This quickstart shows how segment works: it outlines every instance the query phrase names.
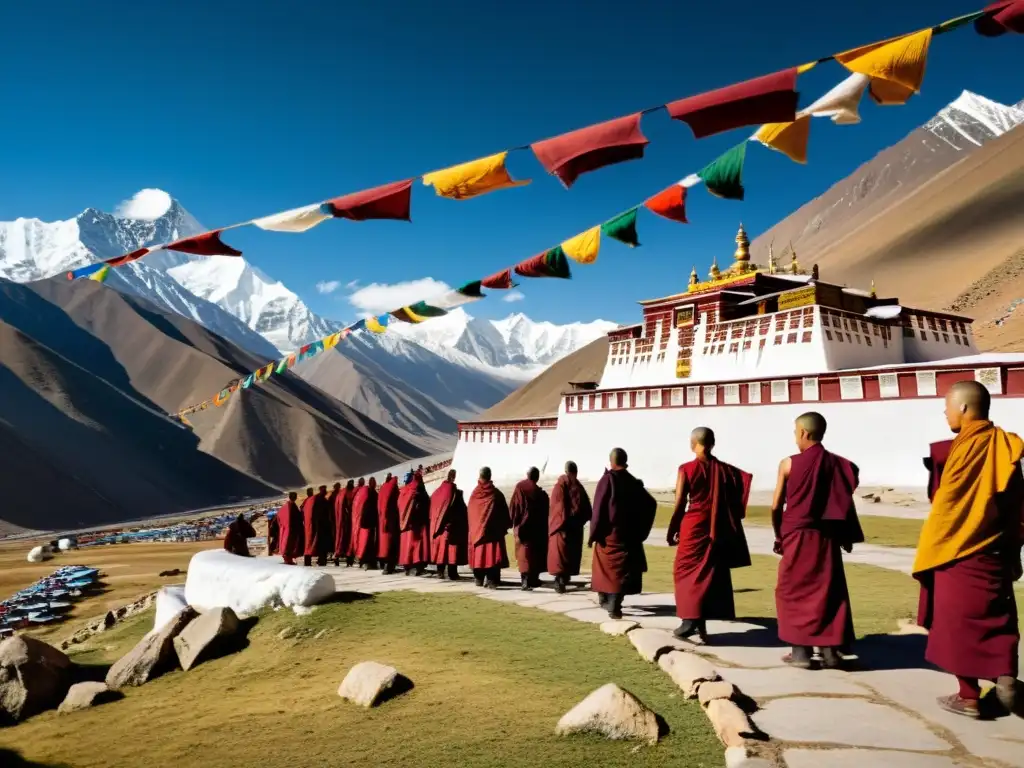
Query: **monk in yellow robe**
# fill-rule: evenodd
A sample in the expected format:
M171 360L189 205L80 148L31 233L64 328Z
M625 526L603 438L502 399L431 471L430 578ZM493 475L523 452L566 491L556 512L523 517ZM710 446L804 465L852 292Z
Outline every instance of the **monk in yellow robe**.
M957 677L960 691L937 700L944 710L970 717L979 718L980 680L993 680L998 701L1011 713L1016 708L1019 632L1013 582L1021 577L1021 549L1024 538L1024 476L1019 462L1024 454L1024 440L995 426L989 419L990 396L986 388L973 380L955 383L946 397L945 413L949 427L955 435L932 501L932 507L921 533L913 571L922 586L918 623L930 629L925 659Z

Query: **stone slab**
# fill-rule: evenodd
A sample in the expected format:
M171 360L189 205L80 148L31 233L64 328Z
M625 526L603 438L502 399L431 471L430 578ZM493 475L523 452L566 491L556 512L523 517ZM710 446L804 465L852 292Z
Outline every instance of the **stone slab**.
M673 616L650 616L640 615L623 611L624 617L634 620L643 628L670 631L675 630L680 624L680 620Z
M713 659L718 659L734 666L763 669L775 667L783 667L789 669L782 660L782 656L788 651L783 647L763 647L723 646L715 645L713 637L708 645L695 644L692 648L695 652Z
M607 620L602 622L600 626L601 631L608 635L619 636L623 635L639 626L634 620ZM606 612L604 617L608 618Z
M896 768L956 768L963 765L946 756L928 755L886 750L860 749L815 750L808 749L787 749L783 754L788 768L864 768L868 766L882 766Z
M609 613L603 609L596 607L583 609L566 612L564 615L575 620L596 624L600 624L609 622Z
M756 725L775 740L784 741L923 751L944 751L951 749L951 745L934 735L925 724L894 708L858 699L835 699L812 697L793 697L772 700L753 716Z
M736 685L741 692L753 698L764 698L802 694L859 695L870 695L870 691L852 681L848 675L832 670L822 670L814 671L791 668L751 669L735 668L721 666L718 671L724 679Z
M540 610L557 613L563 613L594 608L594 603L588 600L574 599L565 599L550 602L537 606ZM607 611L604 617L608 617Z

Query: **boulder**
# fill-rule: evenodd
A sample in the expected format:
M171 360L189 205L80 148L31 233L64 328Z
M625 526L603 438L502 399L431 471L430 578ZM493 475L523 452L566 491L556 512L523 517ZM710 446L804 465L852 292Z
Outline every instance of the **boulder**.
M48 545L40 545L31 549L27 556L27 562L32 563L40 563L53 558L52 548Z
M63 551L67 551L78 548L76 539L71 537L63 538L58 540L58 550Z
M393 667L372 661L357 663L348 673L337 690L339 696L360 706L371 707L402 693L412 687L411 681L403 676Z
M65 654L40 640L24 635L16 635L0 642L0 719L17 722L47 709L57 707L64 698L72 681L74 665Z
M200 662L213 656L225 649L240 629L238 617L230 607L215 608L200 615L188 624L173 640L173 645L182 669L187 671Z
M105 683L89 681L75 684L70 687L63 701L58 708L58 714L66 714L113 701L123 698L123 693L109 689Z
M633 695L613 683L609 683L595 690L562 717L556 727L556 734L563 735L582 733L598 733L610 739L631 739L653 744L659 740L659 725L657 715Z
M713 666L705 659L695 654L679 651L672 651L662 655L658 660L658 664L672 679L688 698L694 698L697 694L698 687L701 683L716 681L720 679L719 675Z
M717 681L702 682L697 685L697 698L700 704L705 707L712 701L718 699L732 699L736 691L735 686L730 682L721 680Z
M746 738L756 736L756 731L748 717L738 705L728 699L716 699L709 702L706 709L707 715L712 724L717 735L722 743L727 747L744 747Z
M128 653L112 665L106 677L108 687L115 690L128 686L139 686L178 666L178 660L174 647L173 640L197 615L194 609L187 607L180 611L160 630L149 633Z

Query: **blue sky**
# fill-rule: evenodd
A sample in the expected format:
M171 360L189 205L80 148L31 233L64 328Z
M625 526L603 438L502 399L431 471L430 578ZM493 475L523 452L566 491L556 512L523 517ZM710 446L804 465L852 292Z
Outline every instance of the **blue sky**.
M3 4L0 15L6 34L0 53L0 145L4 150L0 218L69 219L88 205L110 211L142 187L164 188L210 228L419 174L772 71L976 10L984 0L890 0L861 11L853 3L669 2L590 0L497 2L389 0L336 2L59 2ZM508 165L533 185L460 202L437 198L417 181L410 223L329 221L300 236L246 229L225 238L258 267L291 287L322 315L346 320L355 314L345 284L395 284L429 277L454 285L492 273L598 223L701 167L746 136L747 128L696 142L688 128L660 113L644 118L643 130L651 141L645 159L587 174L567 191L526 152L515 153ZM557 322L594 319L636 320L636 300L684 288L692 264L704 274L713 256L728 260L740 219L753 237L921 123L967 88L1007 104L1023 99L1020 38L984 39L967 27L934 40L923 91L904 107L878 107L864 99L862 125L847 128L815 120L806 167L756 145L748 150L745 202L722 201L696 188L689 204L690 225L678 225L641 212L638 250L606 240L596 265L575 267L573 281L526 280L515 304L495 298L472 305L472 313L495 318L514 310ZM845 71L831 62L800 78L803 105L842 79ZM341 284L332 294L315 290L321 280Z

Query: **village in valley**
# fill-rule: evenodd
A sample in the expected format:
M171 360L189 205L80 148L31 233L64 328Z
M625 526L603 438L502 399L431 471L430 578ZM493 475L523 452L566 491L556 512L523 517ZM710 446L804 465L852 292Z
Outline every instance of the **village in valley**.
M400 13L357 3L341 17L317 3L284 14L258 2L239 15L189 2L180 8L54 9L54 60L42 63L33 30L3 55L26 79L9 101L39 107L9 129L12 183L25 194L0 200L0 436L4 441L0 522L0 766L50 768L446 765L450 767L1024 768L1024 696L1020 603L1024 595L1024 95L1011 72L1023 49L1024 1L900 3L814 34L766 8L738 8L724 35L721 10L564 3L580 38L603 41L571 61L549 7L526 2L510 16L448 0L429 10L403 1ZM78 204L149 176L198 200L207 226L166 191L147 187L106 211ZM125 61L164 22L169 40L194 34L187 63L170 47ZM118 105L99 87L87 101L65 81L69 67L85 77L122 79ZM73 113L93 146L83 157L47 137ZM40 29L40 9L11 9L11 28ZM713 75L710 68L727 42L736 59ZM694 51L675 50L684 23ZM257 157L271 176L246 176Z

